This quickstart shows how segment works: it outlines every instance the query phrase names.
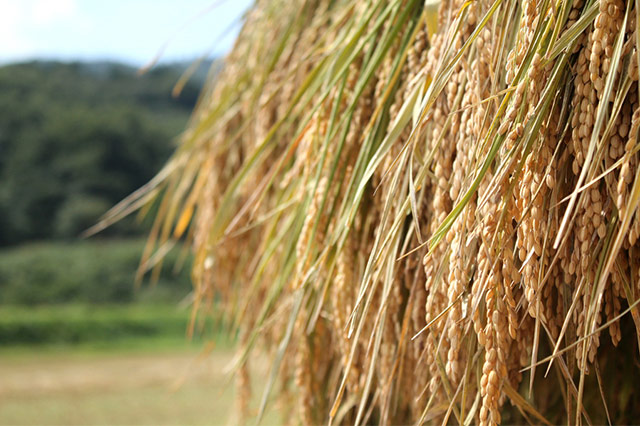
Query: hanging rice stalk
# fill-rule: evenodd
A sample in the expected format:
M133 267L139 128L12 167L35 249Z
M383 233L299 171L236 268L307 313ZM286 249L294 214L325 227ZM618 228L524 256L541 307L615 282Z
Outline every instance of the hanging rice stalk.
M212 304L225 311L239 339L236 367L245 411L249 390L246 363L256 354L273 359L258 411L279 397L303 423L396 424L599 423L636 421L640 412L637 386L640 331L640 238L638 140L640 124L638 2L630 0L443 0L439 2L416 0L259 0L246 16L244 27L218 78L207 88L174 157L154 181L115 209L105 221L158 199L158 214L142 264L149 265L178 240L187 241L194 253L194 320Z

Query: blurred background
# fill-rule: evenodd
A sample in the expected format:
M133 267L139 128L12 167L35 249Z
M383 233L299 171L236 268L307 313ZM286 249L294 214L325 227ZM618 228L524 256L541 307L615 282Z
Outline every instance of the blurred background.
M189 258L171 252L156 284L133 285L149 222L130 217L88 240L78 237L109 208L153 177L171 155L208 76L214 77L224 55L231 47L251 0L111 0L0 0L0 378L0 424L207 424L227 422L231 396L221 369L231 360L230 343L219 331L214 317L191 341L184 336L189 317ZM177 97L171 94L175 84L195 60L201 61ZM212 356L196 358L203 349L216 346Z

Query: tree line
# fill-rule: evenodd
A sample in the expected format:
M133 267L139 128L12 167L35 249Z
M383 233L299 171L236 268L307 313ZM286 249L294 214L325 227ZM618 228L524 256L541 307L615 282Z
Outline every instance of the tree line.
M185 68L184 64L160 66L141 76L130 66L108 62L68 63L36 61L0 67L0 247L36 240L75 238L111 206L149 180L161 167L175 147L176 137L184 127L200 91L204 72L188 82L177 99L171 96L171 89ZM125 221L107 232L113 234L130 233L140 229Z

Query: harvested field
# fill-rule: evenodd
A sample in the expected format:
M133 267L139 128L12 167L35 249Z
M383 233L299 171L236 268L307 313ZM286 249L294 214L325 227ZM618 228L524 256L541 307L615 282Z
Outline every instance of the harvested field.
M71 349L60 351L0 354L0 425L63 425L198 424L228 424L233 403L232 388L222 370L232 358L232 353L227 350L220 350L205 358L198 359L196 352L180 350L162 350L157 353L133 353L129 352L95 353Z

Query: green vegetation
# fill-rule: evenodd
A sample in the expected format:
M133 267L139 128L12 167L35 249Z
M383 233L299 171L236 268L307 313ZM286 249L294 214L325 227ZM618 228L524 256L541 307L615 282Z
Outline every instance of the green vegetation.
M172 141L184 127L198 96L202 80L189 81L176 99L171 96L171 90L185 68L181 65L159 67L140 77L134 68L112 63L76 63L33 62L0 67L0 206L0 245L9 245L28 240L40 240L50 238L75 238L110 207L150 179L168 157L173 148ZM129 220L109 230L110 234L140 231Z
M0 308L0 340L5 345L48 344L97 344L109 342L133 340L137 338L185 340L185 332L188 322L188 309L179 309L174 306L152 306L140 305L131 305L100 307L91 307L83 305L73 305L35 308L9 307Z
M139 239L108 240L92 239L86 241L64 242L59 241L27 244L19 247L0 250L0 305L26 305L76 303L98 304L139 302L176 303L186 296L191 288L189 277L189 261L179 270L175 270L178 261L179 253L174 251L169 254L158 280L154 285L148 284L135 287L135 272L139 263L145 240Z
M191 289L189 276L190 260L177 271L179 253L174 251L169 254L158 280L152 284L147 281L135 286L135 274L145 242L141 239L105 240L96 239L76 242L48 242L27 244L19 247L0 249L0 341L3 347L16 344L100 344L104 347L140 340L160 341L175 346L184 344L190 311L188 302L178 307L180 300L188 301ZM212 321L212 316L208 315L206 324L199 324L199 331L206 331L207 337L220 338L220 324Z
M174 250L167 255L157 281L134 284L145 241L139 234L146 228L131 218L86 241L76 237L95 222L105 211L151 178L173 150L173 141L186 124L205 76L201 69L177 98L171 98L171 89L185 68L181 64L158 67L142 77L133 68L111 63L71 63L36 62L0 67L0 378L0 424L208 424L226 420L232 403L228 377L221 371L231 361L231 338L225 332L216 311L198 317L192 339L187 332L191 318L191 257ZM193 359L212 344L222 351L198 363ZM175 385L189 373L193 373L178 390Z
M109 62L69 63L36 61L0 67L0 313L0 340L4 348L10 344L75 343L145 339L184 339L189 309L177 310L176 304L188 296L191 289L189 274L190 257L178 260L179 253L172 252L155 284L135 285L135 276L144 245L143 239L132 237L146 228L132 219L125 220L96 238L84 241L78 239L79 234L98 220L109 208L150 179L174 148L174 141L184 127L196 102L210 63L204 64L176 98L170 93L188 64L162 65L141 76L133 67Z

